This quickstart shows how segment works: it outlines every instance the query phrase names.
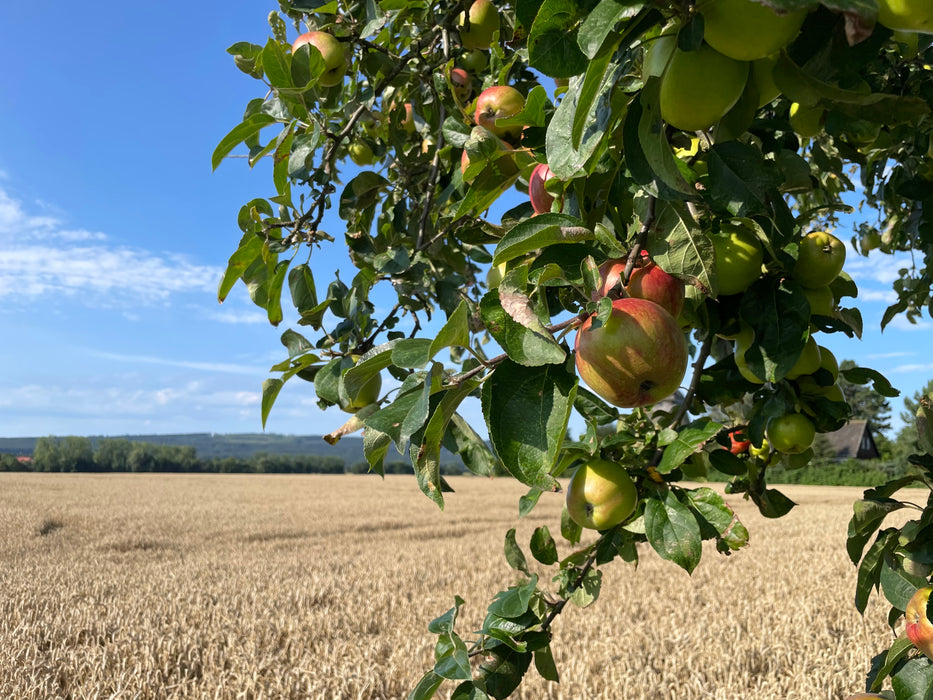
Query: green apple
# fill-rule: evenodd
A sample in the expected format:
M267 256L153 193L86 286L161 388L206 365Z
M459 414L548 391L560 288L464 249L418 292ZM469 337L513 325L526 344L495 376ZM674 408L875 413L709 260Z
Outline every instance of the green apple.
M490 0L475 0L469 8L469 29L466 25L465 18L462 12L459 17L458 28L462 45L465 49L474 50L482 50L489 49L493 40L495 32L499 30L500 22L498 10Z
M348 148L348 152L351 159L354 163L360 166L365 166L372 165L375 161L375 156L371 148L366 143L360 142L353 142Z
M485 52L480 49L475 49L465 52L460 60L462 67L471 73L478 74L485 70L488 64L488 59Z
M928 608L930 595L933 588L928 586L919 589L915 592L906 606L905 615L906 626L905 631L907 637L922 653L933 660L933 623L929 618Z
M825 120L825 110L821 108L807 107L795 102L791 104L789 112L789 122L794 131L800 136L806 138L811 138L820 133L823 129L823 124Z
M770 7L754 0L699 0L696 4L696 10L704 16L704 39L708 44L721 53L735 60L752 61L774 54L792 42L797 36L808 13L806 9L779 14Z
M752 64L751 77L754 82L758 92L759 100L759 108L771 102L779 96L781 92L775 82L773 74L778 58L778 54L773 55L755 60Z
M889 29L905 32L933 33L933 4L928 0L878 0L878 22Z
M745 227L734 225L723 225L720 233L711 236L714 249L714 256L717 273L719 295L730 295L745 291L749 285L760 277L763 258L763 250L757 237Z
M749 367L745 358L746 353L753 343L754 337L754 331L751 327L743 325L739 331L735 336L734 359L739 372L747 381L756 384L763 384L765 380L754 374Z
M571 480L566 493L566 506L571 519L583 528L605 530L625 521L635 509L638 497L636 486L626 470L621 466L607 460L596 458L578 467Z
M815 438L815 427L810 419L799 413L789 413L769 420L766 430L766 436L769 442L777 451L788 454L798 454L803 452L811 446Z
M360 409L370 405L378 400L382 385L381 374L375 374L361 386L358 394L354 397L349 398L349 402L344 405L341 405L341 409L350 413L354 413Z
M833 316L835 308L835 298L833 293L828 285L824 285L812 288L804 288L805 295L810 305L810 315Z
M827 232L812 232L804 236L799 245L798 258L793 270L793 278L803 286L809 288L821 287L830 284L839 274L843 268L846 256L845 246L839 239Z
M632 408L656 403L670 395L680 386L686 371L688 359L686 341L682 330L670 313L654 302L630 297L614 300L609 317L604 324L594 326L595 313L587 318L578 330L575 342L575 361L579 376L593 391L607 402L619 407Z
M722 118L736 103L743 93L749 72L749 63L726 57L704 43L695 51L685 52L675 47L661 80L660 105L661 116L668 124L685 131L694 131L707 129Z
M302 45L311 45L319 51L325 63L325 71L318 77L318 84L324 87L332 87L342 83L346 72L346 58L343 44L329 33L320 31L311 31L301 35L292 43L292 51L293 55Z
M820 369L821 356L819 346L811 335L807 340L800 356L792 368L787 372L786 377L789 379L794 379L803 375L808 375L813 373Z
M500 138L514 139L520 136L523 127L521 125L502 127L496 125L496 120L511 117L521 112L525 105L525 99L518 90L509 86L494 86L483 91L477 99L474 117L476 125L484 127Z

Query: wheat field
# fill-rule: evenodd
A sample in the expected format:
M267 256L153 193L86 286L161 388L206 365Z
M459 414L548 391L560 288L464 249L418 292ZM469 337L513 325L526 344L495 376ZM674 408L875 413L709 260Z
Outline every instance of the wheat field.
M515 525L523 547L538 524L559 532L560 494L546 494L528 518L517 521L518 498L526 489L511 481L456 477L443 513L419 492L412 477L341 476L0 474L0 698L29 699L74 698L403 698L432 663L433 643L426 624L452 606L455 593L466 599L458 627L465 638L479 626L491 596L514 580L502 553L505 531ZM603 699L832 700L861 689L871 656L890 642L883 605L872 602L864 619L853 609L855 570L843 552L847 520L860 489L836 487L784 487L799 506L782 520L768 521L738 496L726 497L751 532L750 546L726 559L710 548L692 577L644 549L638 570L618 560L604 569L602 595L590 609L567 608L554 625L559 684L543 681L532 667L516 698ZM562 556L573 550L559 542Z

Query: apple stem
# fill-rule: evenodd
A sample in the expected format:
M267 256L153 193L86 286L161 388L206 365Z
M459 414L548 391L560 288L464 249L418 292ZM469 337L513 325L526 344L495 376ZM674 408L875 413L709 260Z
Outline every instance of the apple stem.
M626 266L623 273L622 287L627 286L629 282L636 263L640 256L641 252L644 247L648 234L654 226L655 220L656 199L653 195L648 197L647 208L646 215L641 228L636 235L636 241L628 256Z

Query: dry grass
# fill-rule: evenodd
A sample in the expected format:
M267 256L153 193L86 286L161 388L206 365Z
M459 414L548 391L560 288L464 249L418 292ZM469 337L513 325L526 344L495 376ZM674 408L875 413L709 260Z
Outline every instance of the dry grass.
M418 492L413 478L358 476L80 475L0 474L0 698L403 698L431 662L434 639L426 631L427 622L451 607L454 593L465 597L461 632L477 628L492 595L512 580L501 550L505 531L515 523L520 486L505 480L451 479L456 489L443 514ZM882 606L872 605L863 620L852 606L855 572L844 553L846 523L859 488L785 487L801 505L781 521L767 521L737 497L729 498L752 533L751 546L727 559L710 550L692 577L646 551L637 571L619 562L605 569L602 598L589 610L569 609L556 622L555 654L562 683L543 682L532 668L518 698L612 699L831 700L859 689L871 656L889 641ZM518 525L518 542L525 545L536 524L559 530L560 496L554 494Z

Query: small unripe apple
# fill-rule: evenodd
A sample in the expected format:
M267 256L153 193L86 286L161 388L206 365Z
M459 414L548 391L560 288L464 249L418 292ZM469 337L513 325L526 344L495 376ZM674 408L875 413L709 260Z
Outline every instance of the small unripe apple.
M800 413L789 413L769 420L766 430L766 435L769 442L777 451L789 454L798 454L803 452L811 446L815 438L815 427L810 419Z
M933 625L928 616L928 605L931 592L933 587L924 587L917 590L911 598L905 610L905 618L906 624L905 631L908 638L917 648L929 658L933 660Z
M812 335L807 340L800 356L794 365L785 376L789 379L794 379L803 375L808 375L813 373L820 369L821 363L820 349Z
M522 126L500 127L496 125L496 120L511 117L521 112L525 105L525 99L518 90L509 86L496 86L485 89L478 97L474 118L477 125L484 127L501 138L515 139L521 134Z
M807 107L795 102L791 104L789 112L789 122L794 131L800 136L806 138L811 138L819 134L823 129L823 124L825 120L825 110L821 108Z
M546 181L554 176L547 164L542 163L535 166L529 178L528 185L530 202L535 213L543 213L550 212L555 198L546 190L545 185Z
M749 63L726 57L706 44L702 44L697 50L687 52L675 48L661 79L660 94L660 111L663 119L676 128L686 131L705 130L718 121L731 110L743 93L749 72Z
M757 384L763 384L765 380L754 374L746 362L745 355L753 343L755 334L753 329L749 326L741 326L740 330L735 335L734 359L739 372L747 381Z
M318 79L318 84L324 87L332 87L338 85L342 82L346 72L346 59L343 44L329 33L320 31L311 31L299 36L292 44L292 53L302 46L308 44L316 48L320 53L324 61L326 69Z
M704 38L714 49L731 58L742 61L753 61L776 53L793 41L797 35L808 13L806 9L778 14L771 7L753 0L699 0L696 4L697 11L703 14L704 22Z
M463 13L459 15L458 28L462 46L467 49L488 49L493 41L494 34L499 28L500 23L498 11L493 3L489 0L475 0L469 8L469 28L467 28Z
M835 298L833 293L828 285L811 288L804 288L804 292L810 304L811 315L833 316L835 306Z
M485 52L479 49L474 49L466 52L461 58L460 62L465 69L475 74L478 74L485 70L488 64L488 59Z
M579 375L589 388L609 403L619 407L632 408L656 403L673 393L680 385L686 371L688 359L686 343L683 332L675 320L664 308L653 302L641 299L624 298L613 301L611 313L604 324L594 327L595 314L586 319L578 331L575 342L576 364Z
M912 32L933 33L933 5L927 0L878 0L878 22L889 29L905 32Z
M627 471L621 466L606 459L593 459L577 468L567 489L566 500L567 509L572 520L582 527L590 529L605 530L625 521L633 512L637 503L637 489Z
M729 295L743 292L756 280L761 276L761 268L763 260L763 250L760 242L753 232L744 227L736 225L724 225L720 234L711 235L714 251L714 257L717 273L718 291L719 295Z
M358 142L354 142L348 148L348 152L350 157L353 162L361 167L371 165L375 162L375 156L371 148L366 143Z

